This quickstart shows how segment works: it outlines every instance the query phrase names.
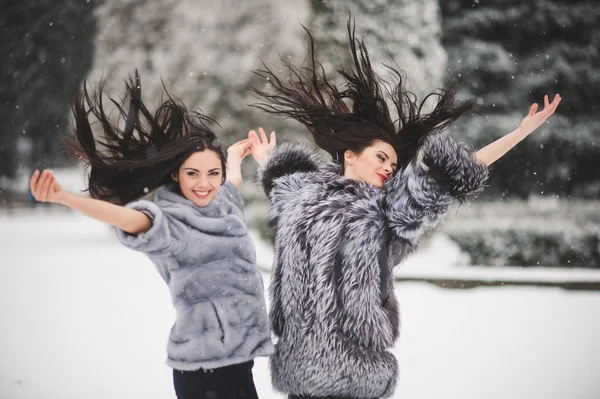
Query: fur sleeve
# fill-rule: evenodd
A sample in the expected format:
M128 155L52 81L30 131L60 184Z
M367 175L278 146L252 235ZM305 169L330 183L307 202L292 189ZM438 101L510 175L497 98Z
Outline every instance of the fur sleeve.
M473 153L447 135L438 135L428 139L423 152L422 163L411 164L393 178L386 187L384 209L391 227L395 234L414 246L422 233L424 222L430 227L434 227L452 203L456 200L462 203L474 199L483 189L488 176L488 168L476 161Z
M429 171L436 179L449 193L454 198L462 203L475 199L483 190L488 177L488 167L476 161L474 153L464 145L456 141L449 136L444 134L440 134L429 138L425 146L423 157L423 162L429 169Z
M280 215L285 212L284 209L290 198L296 192L314 179L308 179L308 174L317 170L319 163L317 157L311 154L307 148L301 144L296 144L284 143L274 151L264 167L259 170L259 180L262 184L265 193L270 200L271 204L269 211L269 221L272 226L276 225Z
M310 153L306 146L298 143L285 143L276 148L264 167L259 169L259 179L267 196L271 199L271 192L275 185L278 178L304 172L309 172L316 171L318 167L318 161L315 156ZM293 180L288 183L287 189L295 189L289 184L293 184Z
M278 259L278 248L276 248L276 255L273 263L273 267L271 283L269 287L269 293L271 301L271 308L269 314L272 331L276 337L280 337L282 335L285 321L283 313L281 285L283 277L282 274L281 265Z
M117 235L122 244L131 249L145 253L149 255L160 255L169 250L173 241L169 227L163 212L155 203L145 200L140 200L126 205L127 208L134 209L144 213L152 220L152 227L146 232L141 234L133 235L117 228Z

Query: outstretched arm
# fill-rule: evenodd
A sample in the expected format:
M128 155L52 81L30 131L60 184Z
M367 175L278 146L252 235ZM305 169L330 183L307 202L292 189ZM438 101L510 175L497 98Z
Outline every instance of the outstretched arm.
M475 159L475 155L470 149L446 134L438 134L428 138L422 149L422 160L409 165L384 185L385 195L384 211L386 215L390 226L395 234L406 241L411 247L415 247L426 227L430 228L436 225L452 203L456 201L463 203L474 200L483 189L488 176L488 167Z
M51 171L45 170L41 173L37 170L33 173L30 183L30 187L32 194L37 201L57 203L69 207L97 220L110 224L119 228L130 234L138 234L146 232L152 227L152 223L148 216L141 212L136 210L113 204L100 200L78 196L63 190Z
M536 113L538 107L537 103L533 104L528 114L517 129L509 133L476 152L476 159L481 163L488 166L500 158L542 124L554 113L561 100L560 94L556 94L552 103L549 103L547 94L544 98L544 109Z

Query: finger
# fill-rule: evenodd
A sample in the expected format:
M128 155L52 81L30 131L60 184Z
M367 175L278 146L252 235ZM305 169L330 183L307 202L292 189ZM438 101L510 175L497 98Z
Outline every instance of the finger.
M255 130L250 130L249 133L248 137L254 144L258 144L260 141L258 138L257 134Z
M33 194L35 187L36 184L40 174L39 170L35 170L30 180L30 192Z
M553 114L556 110L561 100L560 97L558 100L554 100L552 104L551 105L551 110L550 114Z
M48 199L53 192L54 190L55 178L53 174L51 174L48 179L48 185L45 192L43 193L45 197L45 200L49 200Z
M549 104L548 111L548 116L552 114L553 114L561 100L560 96L557 93L554 98L552 102L552 103Z
M544 107L545 109L549 107L550 103L549 102L548 95L545 95L544 98Z
M39 200L41 193L42 188L48 174L48 170L45 170L41 172L40 176L35 185L34 189L32 193L36 200Z
M261 137L261 143L264 144L268 144L268 140L265 132L263 128L261 126L259 129L260 139Z
M245 139L241 140L235 143L234 146L241 146L248 145L249 141L249 139Z
M273 147L277 146L276 145L276 135L275 131L272 131L270 134L270 145Z
M555 111L556 109L557 107L558 109L558 103L559 105L562 100L562 98L558 97L558 100L556 100L556 105L554 107Z
M40 180L40 183L37 190L37 195L36 199L38 199L38 201L45 202L45 194L47 190L48 186L50 182L50 174L48 171L44 171Z
M531 107L529 112L529 116L531 116L535 115L535 112L536 114L538 108L538 104L536 103L534 103Z
M250 138L248 144L252 151L259 145L259 141L257 137L252 137L254 138Z

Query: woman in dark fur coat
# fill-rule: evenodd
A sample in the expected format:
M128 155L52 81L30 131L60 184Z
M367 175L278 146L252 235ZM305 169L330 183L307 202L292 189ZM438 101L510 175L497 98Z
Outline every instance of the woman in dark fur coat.
M258 106L268 112L295 119L307 127L319 147L331 154L335 162L322 163L302 145L284 144L274 150L274 132L269 142L263 130L249 132L255 158L261 166L260 179L271 204L269 218L275 230L275 257L270 291L272 306L270 314L272 328L278 340L270 365L274 387L292 398L387 398L393 394L399 374L397 359L389 351L399 334L399 308L394 292L392 269L416 248L425 229L435 225L454 201L462 203L472 200L483 190L488 174L487 167L539 126L554 112L560 101L558 94L551 104L546 96L544 110L537 113L536 103L517 129L475 153L442 132L471 107L472 102L456 102L456 87L430 94L439 100L428 114L403 87L401 73L396 72L397 84L387 86L399 120L392 120L382 89L383 81L374 73L364 44L357 40L349 22L348 28L353 64L353 70L340 72L345 81L344 90L340 90L328 81L313 53L314 40L309 31L311 47L308 66L297 68L284 61L288 76L280 77L269 69L257 71L272 84L268 90L253 90L265 101Z

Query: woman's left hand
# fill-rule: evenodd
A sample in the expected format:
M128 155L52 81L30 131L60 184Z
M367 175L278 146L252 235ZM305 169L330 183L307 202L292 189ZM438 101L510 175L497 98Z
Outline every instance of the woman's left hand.
M546 94L544 100L544 108L541 112L537 112L538 108L538 104L536 103L531 106L529 113L523 120L520 125L519 128L522 132L528 135L540 126L554 113L560 102L561 98L559 94L556 94L551 104Z
M234 160L231 158L235 158L240 161L252 153L252 149L251 144L249 139L244 139L237 142L230 146L227 150L228 160Z
M252 153L255 159L260 166L264 166L268 157L269 157L274 150L276 146L276 134L273 130L270 135L270 139L268 139L264 130L261 126L258 130L259 136L255 130L249 131L249 139L252 150Z

